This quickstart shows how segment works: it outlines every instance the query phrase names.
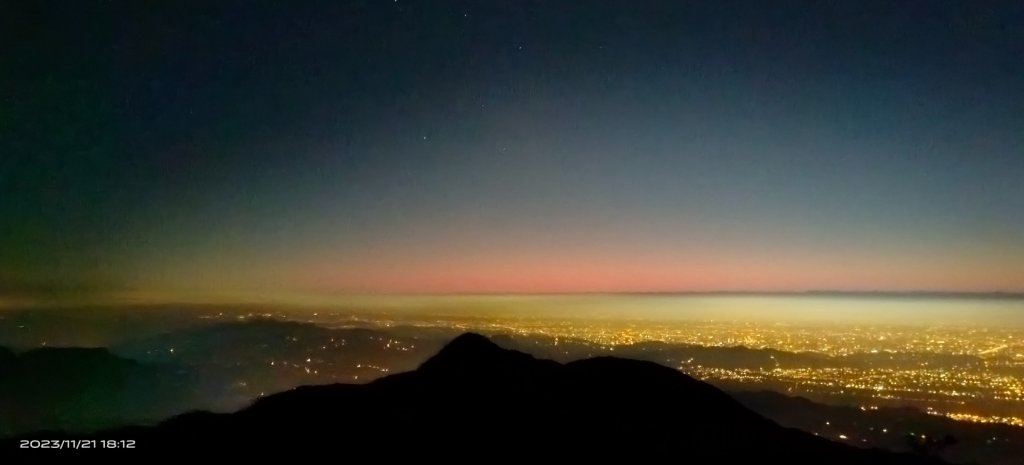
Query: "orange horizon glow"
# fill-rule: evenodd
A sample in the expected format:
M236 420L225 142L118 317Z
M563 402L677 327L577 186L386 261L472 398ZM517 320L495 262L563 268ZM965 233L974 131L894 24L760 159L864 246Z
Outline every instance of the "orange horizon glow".
M293 282L296 288L309 291L344 292L381 294L499 294L512 293L529 294L645 292L796 292L819 291L865 292L1018 292L1024 288L1018 275L1004 270L977 268L968 272L949 272L939 268L911 269L907 267L873 270L867 267L822 268L816 263L776 265L772 263L725 263L694 266L654 261L617 263L596 261L587 264L529 263L510 262L502 266L465 262L454 262L438 265L414 265L394 266L386 264L368 265L355 268L339 267L321 267L301 274Z

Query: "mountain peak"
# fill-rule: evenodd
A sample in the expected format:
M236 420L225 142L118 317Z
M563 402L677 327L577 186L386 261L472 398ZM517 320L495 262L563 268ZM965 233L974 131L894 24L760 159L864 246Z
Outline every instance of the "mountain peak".
M523 367L536 363L555 363L546 361L539 361L527 354L512 350L503 349L488 338L480 334L468 332L456 337L436 354L421 365L421 371L461 375L477 375L487 373L518 371L518 367Z
M448 353L460 354L479 353L481 352L494 354L506 351L500 347L485 336L477 333L467 332L458 336L448 343L437 355Z

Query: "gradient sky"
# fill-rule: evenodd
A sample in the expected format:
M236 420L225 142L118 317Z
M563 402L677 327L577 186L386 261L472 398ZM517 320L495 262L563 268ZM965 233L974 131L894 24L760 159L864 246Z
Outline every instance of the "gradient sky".
M93 291L176 292L183 295L214 291L465 292L912 290L953 291L1024 291L1024 5L1020 2L882 1L676 2L444 1L6 2L0 10L0 295Z

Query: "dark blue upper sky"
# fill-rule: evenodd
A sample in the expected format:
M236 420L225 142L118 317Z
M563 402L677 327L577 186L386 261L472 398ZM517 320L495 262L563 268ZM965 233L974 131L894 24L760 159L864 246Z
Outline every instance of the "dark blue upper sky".
M24 2L0 7L3 31L0 116L0 294L78 289L198 292L260 288L365 292L699 290L1024 290L1024 5L1018 2L869 1L693 2L391 1L347 2Z

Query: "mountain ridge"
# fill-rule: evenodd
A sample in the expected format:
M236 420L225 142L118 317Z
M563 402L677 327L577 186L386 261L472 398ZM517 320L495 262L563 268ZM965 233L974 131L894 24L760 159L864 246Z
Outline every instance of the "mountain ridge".
M138 452L173 453L185 445L190 449L214 450L244 456L309 449L339 450L352 455L425 458L482 457L500 458L563 457L602 459L610 454L644 458L676 458L688 463L746 463L935 465L943 462L926 457L855 448L782 427L746 408L719 389L656 363L602 356L563 364L500 348L482 335L466 334L456 338L416 370L379 379L364 385L339 384L301 387L258 400L249 407L233 414L191 413L172 418L155 427L136 427L102 432L95 437L136 439Z

